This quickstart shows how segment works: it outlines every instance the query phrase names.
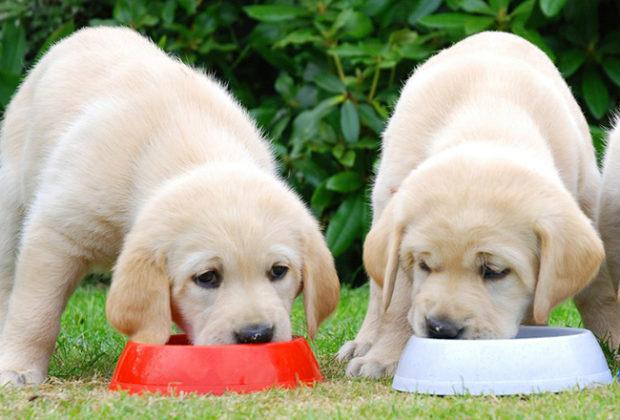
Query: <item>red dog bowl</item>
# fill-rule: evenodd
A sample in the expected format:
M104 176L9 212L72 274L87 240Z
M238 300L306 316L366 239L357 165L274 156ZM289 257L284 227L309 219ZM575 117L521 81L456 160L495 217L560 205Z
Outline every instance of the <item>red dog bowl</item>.
M174 395L182 392L219 395L225 392L250 393L272 388L294 388L301 384L311 385L323 379L318 364L310 347L305 339L296 336L292 341L260 344L221 345L213 346L194 346L189 344L186 335L173 335L166 345L157 345L143 344L129 341L120 356L110 384L110 390L125 390L132 394L140 394L146 392L158 392L165 395Z

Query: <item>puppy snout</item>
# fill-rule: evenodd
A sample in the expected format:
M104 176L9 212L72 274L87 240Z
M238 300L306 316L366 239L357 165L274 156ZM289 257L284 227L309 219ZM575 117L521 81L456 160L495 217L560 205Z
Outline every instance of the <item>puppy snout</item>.
M271 341L273 337L274 329L273 325L261 324L251 324L253 325L248 325L234 332L235 337L237 344L267 343Z
M464 329L464 328L450 320L445 319L441 318L427 317L426 319L427 333L430 338L453 339L460 338Z

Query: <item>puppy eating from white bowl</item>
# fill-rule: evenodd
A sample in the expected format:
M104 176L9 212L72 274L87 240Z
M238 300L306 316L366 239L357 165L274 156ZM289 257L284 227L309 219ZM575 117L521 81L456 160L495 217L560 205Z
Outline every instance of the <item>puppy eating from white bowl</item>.
M487 32L469 37L436 55L419 67L407 82L383 136L382 156L373 192L373 225L365 243L364 264L372 280L367 316L355 340L345 344L338 353L341 360L351 359L346 370L349 375L375 377L392 374L408 336L461 339L514 338L522 321L545 323L552 308L573 295L587 327L601 336L611 336L615 344L620 341L620 328L613 323L615 294L605 269L596 277L604 257L602 244L591 222L601 179L586 121L570 91L551 61L537 47L512 34Z

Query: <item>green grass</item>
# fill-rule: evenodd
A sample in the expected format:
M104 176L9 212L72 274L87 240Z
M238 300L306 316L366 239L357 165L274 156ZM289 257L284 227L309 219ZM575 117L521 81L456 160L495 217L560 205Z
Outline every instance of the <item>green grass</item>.
M62 320L62 330L50 368L50 380L42 386L17 389L4 388L0 390L0 418L55 417L77 416L82 417L126 417L147 418L199 416L203 418L242 417L308 417L312 418L391 417L500 417L504 418L525 417L569 417L612 418L620 415L620 388L617 384L590 390L530 396L502 397L438 397L399 393L391 390L389 380L376 381L348 378L343 375L344 365L335 361L332 357L343 341L353 338L365 314L368 287L355 290L344 289L338 311L322 328L313 346L327 380L313 388L301 388L290 391L273 390L249 395L202 396L163 397L156 395L134 397L121 393L107 391L106 386L125 339L109 327L104 316L105 286L90 283L78 289L72 298ZM551 323L557 325L579 326L580 318L573 305L569 302L553 312ZM303 332L303 310L298 301L294 310L293 319L295 331Z

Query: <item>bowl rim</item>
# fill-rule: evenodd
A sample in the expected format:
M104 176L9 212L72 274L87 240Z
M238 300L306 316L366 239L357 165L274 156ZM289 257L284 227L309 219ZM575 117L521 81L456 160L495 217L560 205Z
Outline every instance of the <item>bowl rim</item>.
M292 346L300 342L305 342L309 344L305 337L301 336L293 336L291 340L285 341L263 343L251 344L227 344L205 345L183 344L170 344L170 341L175 338L180 339L187 339L188 334L184 333L180 333L178 334L171 334L167 342L161 345L159 344L145 343L129 340L128 339L125 346L138 346L142 348L165 349L169 349L176 348L185 350L189 348L200 350L229 350L233 348L236 349L263 349L268 348Z
M552 339L556 339L573 337L577 337L586 334L592 334L590 330L583 328L551 326L535 326L523 325L519 327L519 333L523 330L537 331L544 330L560 330L567 333L566 334L554 335L550 336L534 337L490 339L450 339L438 338L420 337L413 334L410 338L423 342L430 343L484 343L500 343L519 342L546 341Z

